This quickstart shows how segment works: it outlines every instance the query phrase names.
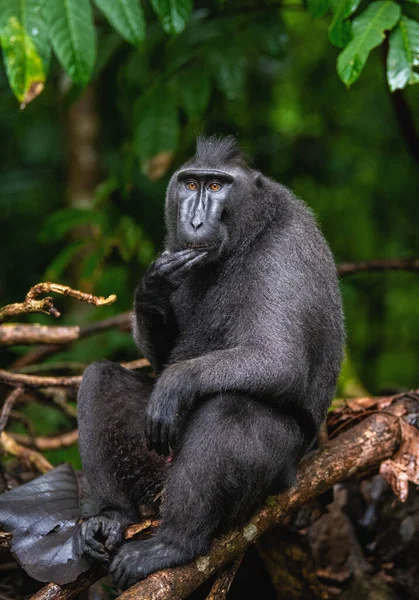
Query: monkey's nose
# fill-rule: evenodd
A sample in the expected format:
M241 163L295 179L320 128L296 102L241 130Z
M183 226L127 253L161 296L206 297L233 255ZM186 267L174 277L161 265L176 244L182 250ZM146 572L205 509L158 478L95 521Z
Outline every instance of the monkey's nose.
M198 217L194 217L190 222L191 225L196 232L203 224L203 223L202 219Z

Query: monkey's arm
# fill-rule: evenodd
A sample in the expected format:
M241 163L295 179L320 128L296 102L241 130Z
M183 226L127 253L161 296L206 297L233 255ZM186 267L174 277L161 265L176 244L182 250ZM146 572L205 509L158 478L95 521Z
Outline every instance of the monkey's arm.
M274 399L291 390L296 386L300 388L304 385L306 360L301 349L295 344L286 343L274 355L271 350L248 346L215 351L203 356L170 365L166 368L154 386L146 411L146 437L149 448L166 455L176 446L179 429L186 416L200 399L223 392L235 391L257 397Z
M137 345L150 362L157 373L161 371L166 362L178 336L178 326L169 297L173 292L180 285L191 268L206 255L193 250L187 250L174 253L165 252L154 262L150 266L143 279L136 288L134 299L134 337Z

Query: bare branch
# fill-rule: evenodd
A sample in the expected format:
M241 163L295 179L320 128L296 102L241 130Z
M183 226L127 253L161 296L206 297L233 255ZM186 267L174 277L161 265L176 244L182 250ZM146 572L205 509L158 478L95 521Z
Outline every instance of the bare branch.
M54 467L38 452L20 445L9 435L3 431L0 434L0 449L7 453L17 457L22 463L34 466L42 473L45 473Z
M235 530L213 542L210 553L185 566L156 573L129 589L120 596L121 600L179 600L187 597L202 583L245 551L247 547L272 526L281 521L288 514L344 479L366 469L375 468L380 462L393 455L401 439L400 414L400 404L404 405L404 411L417 411L417 402L407 399L397 403L398 411L390 407L369 417L319 450L312 453L301 462L294 487L282 494L270 497L265 505L245 527Z
M79 339L114 328L125 329L130 330L131 326L133 313L131 311L99 321L80 327L80 332ZM30 351L23 356L18 358L12 365L12 370L18 370L22 367L40 362L41 361L55 353L64 350L61 345L54 344L35 348Z
M104 570L98 569L81 574L75 582L62 586L54 583L50 583L45 586L34 595L31 598L31 600L70 600L75 597L88 588L95 582L102 578L106 574Z
M65 376L55 377L31 375L27 375L19 373L14 373L1 369L0 370L0 381L8 384L12 386L21 386L34 388L51 387L79 387L83 376ZM146 359L140 359L123 363L120 364L124 367L131 370L148 367L150 362Z
M53 300L50 296L37 301L38 296L44 293L55 293L66 296L69 296L82 301L99 306L107 305L113 303L116 299L116 295L111 295L107 298L99 297L76 290L66 286L50 282L42 282L32 287L27 294L24 302L11 304L0 309L0 323L6 319L17 315L33 313L43 313L51 315L57 318L61 315L58 310L53 306Z
M18 443L25 446L34 447L40 451L51 450L68 447L78 442L78 430L76 429L59 435L50 437L44 436L39 436L33 438L29 435L9 433L10 437Z
M4 430L6 426L13 407L18 398L23 394L23 388L17 387L8 395L3 404L0 416L0 433Z
M419 271L419 259L411 257L406 258L384 259L380 259L350 263L342 263L338 265L337 269L340 276L350 275L356 273L373 271L394 270Z
M9 323L0 325L0 345L7 346L21 344L66 344L79 338L80 330L79 326L48 326L37 324L29 324Z

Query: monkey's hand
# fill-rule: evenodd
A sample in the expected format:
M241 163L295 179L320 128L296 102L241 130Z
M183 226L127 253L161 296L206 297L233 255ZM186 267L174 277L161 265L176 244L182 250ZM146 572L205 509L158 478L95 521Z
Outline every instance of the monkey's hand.
M166 368L155 384L147 406L145 418L145 434L148 450L155 450L158 454L169 455L172 449L176 448L181 428L193 399L192 388L186 389L178 375L175 364Z
M191 269L205 258L207 253L191 249L187 249L182 251L172 253L168 251L163 252L150 266L146 272L142 281L136 289L136 303L145 306L155 305L157 303L166 301L172 292L180 286Z
M90 518L81 524L76 532L74 539L74 548L77 555L82 556L95 562L100 562L105 564L109 564L111 557L118 547L122 544L124 537L124 528L122 524L114 519L104 516L97 515Z

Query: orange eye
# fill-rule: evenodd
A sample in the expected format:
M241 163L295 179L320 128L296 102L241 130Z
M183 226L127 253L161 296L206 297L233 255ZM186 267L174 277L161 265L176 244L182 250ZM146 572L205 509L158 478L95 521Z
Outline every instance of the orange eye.
M193 181L190 181L186 183L186 185L188 189L193 191L197 189L197 183Z
M214 182L209 185L211 186L209 186L212 191L218 191L220 190L222 186L218 183L216 182Z

